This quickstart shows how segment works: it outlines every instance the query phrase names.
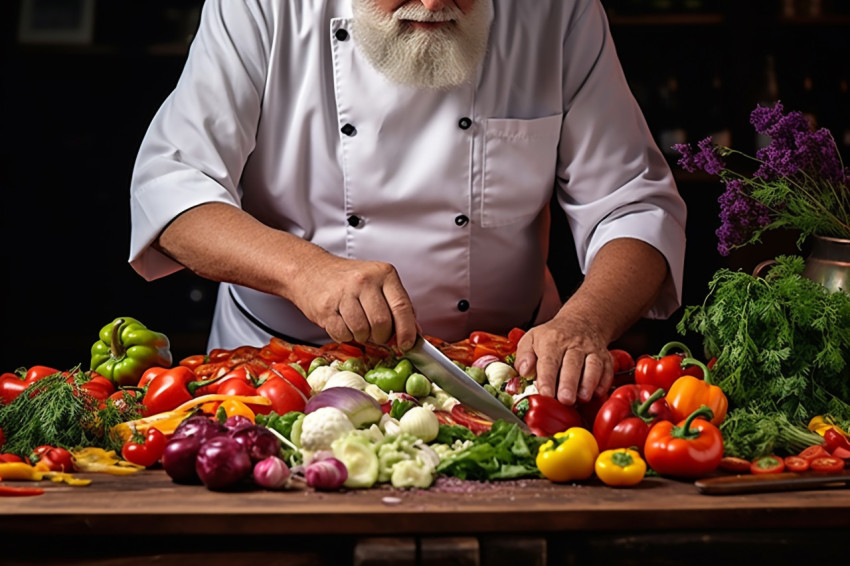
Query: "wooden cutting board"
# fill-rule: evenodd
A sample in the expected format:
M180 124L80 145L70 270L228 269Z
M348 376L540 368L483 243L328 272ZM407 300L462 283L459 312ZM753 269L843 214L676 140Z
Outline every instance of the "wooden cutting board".
M771 474L767 474L723 476L698 480L694 483L700 493L714 495L738 494L828 488L843 488L850 487L850 469L840 472L786 472Z

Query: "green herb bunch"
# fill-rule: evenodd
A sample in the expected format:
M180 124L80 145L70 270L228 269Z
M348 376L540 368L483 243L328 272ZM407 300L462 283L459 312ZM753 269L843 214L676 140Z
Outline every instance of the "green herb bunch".
M828 414L846 426L850 421L850 372L846 363L850 356L850 296L842 292L831 292L823 286L802 276L804 261L800 256L779 256L764 278L725 269L718 270L709 284L709 293L702 305L686 307L677 328L680 333L695 331L703 336L705 356L717 358L712 374L729 399L731 407L766 414L773 411L781 413L793 424L804 425L815 415Z
M76 368L68 372L61 372L44 378L33 383L8 405L0 405L0 428L7 437L2 451L28 457L33 449L41 445L59 446L69 449L89 446L120 451L121 440L110 435L111 428L120 423L140 416L140 408L128 397L122 405L117 405L111 401L101 401L92 397L82 386L88 378L85 373Z

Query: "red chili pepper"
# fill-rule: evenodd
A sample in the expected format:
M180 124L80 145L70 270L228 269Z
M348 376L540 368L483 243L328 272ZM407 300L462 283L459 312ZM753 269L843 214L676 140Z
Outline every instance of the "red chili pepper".
M559 432L563 432L572 427L581 425L581 417L577 409L571 406L566 406L554 398L538 394L533 394L520 399L513 407L513 412L525 422L534 435L541 436L552 436Z
M123 445L121 452L123 459L131 463L149 468L158 462L162 456L167 442L167 436L155 427L150 427L144 436L138 433L134 433L130 440Z
M0 496L32 496L44 494L45 492L44 488L22 487L0 486Z
M507 356L515 352L518 339L516 343L507 337L483 331L473 331L468 338L473 347L473 358L477 359L486 355L493 355L502 360Z
M74 467L73 458L70 452L65 448L48 445L42 445L35 448L29 458L33 465L41 469L49 471L70 472L74 471Z
M661 420L672 420L672 415L664 396L666 391L652 385L634 385L623 385L614 391L606 403L602 405L593 424L592 430L601 450L633 447L643 456L644 445L652 425Z
M693 478L704 477L718 467L723 456L724 450L723 438L718 428L705 419L713 418L709 407L702 407L693 413L685 420L676 425L669 421L658 421L650 430L645 443L645 458L650 467L660 475L685 478Z
M635 383L642 385L654 385L668 391L674 382L683 375L691 375L701 379L703 375L701 368L694 366L684 368L680 365L685 358L692 358L691 353L687 346L679 342L669 342L663 346L658 355L652 356L647 355L639 357L635 365L634 378ZM679 353L667 354L674 348L683 350Z

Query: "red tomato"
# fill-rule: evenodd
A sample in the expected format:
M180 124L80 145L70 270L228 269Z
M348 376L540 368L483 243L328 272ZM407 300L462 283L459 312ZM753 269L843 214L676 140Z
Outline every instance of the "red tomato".
M271 401L271 406L264 406L264 411L260 410L261 413L267 413L271 410L280 415L293 411L303 412L306 406L307 400L307 396L302 393L300 389L291 383L286 379L276 376L272 376L257 388L257 393Z
M823 445L813 445L805 449L798 455L803 458L810 462L814 459L820 457L827 457L831 455L826 451Z
M840 446L839 446L832 450L831 455L834 457L839 458L845 460L850 460L850 451Z
M282 377L300 390L305 396L309 397L312 393L312 389L310 384L302 375L299 371L288 364L280 363L273 363L270 367L274 370Z
M756 474L767 474L778 473L784 471L785 467L784 459L780 457L771 455L756 458L752 462L750 468L751 473Z
M810 465L809 461L799 456L788 456L784 458L785 468L792 472L801 472L805 471L809 469Z
M217 348L210 351L208 356L209 362L213 363L229 361L232 355L232 351L227 349Z
M823 456L812 459L810 463L810 469L814 471L833 472L843 470L845 466L844 460L831 456Z
M150 427L144 436L136 435L129 441L123 445L121 452L123 459L138 466L150 467L157 463L163 454L167 441L167 436L158 429L154 427Z
M751 462L745 459L736 457L726 456L720 460L719 468L726 471L736 473L746 473L750 472Z

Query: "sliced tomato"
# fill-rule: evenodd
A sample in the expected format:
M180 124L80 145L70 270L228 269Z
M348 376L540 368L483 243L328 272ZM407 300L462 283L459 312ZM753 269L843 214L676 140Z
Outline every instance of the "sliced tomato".
M800 456L788 456L784 458L785 467L788 471L795 472L802 472L808 470L810 467L810 462L806 459Z
M320 348L301 344L298 344L293 347L290 360L295 362L302 366L305 370L309 368L310 363L317 357L321 356L322 352Z
M832 456L826 450L823 445L813 445L808 447L798 454L801 457L811 462L814 458Z
M182 359L178 364L189 368L194 370L199 366L207 362L208 361L206 356L202 354L198 354L196 355L192 355Z
M309 383L301 374L297 369L285 363L273 363L271 367L278 374L300 390L308 399L312 392L311 386Z
M724 456L719 463L719 468L725 471L736 473L746 473L750 472L751 463L749 460L741 458L729 456Z
M217 362L224 362L230 359L231 355L231 350L219 348L211 350L208 357L210 362L214 363Z
M846 463L842 459L831 456L823 456L812 459L810 463L810 469L814 471L829 472L836 472L844 469Z
M766 456L758 457L751 462L750 471L753 474L766 474L779 473L785 470L785 466L784 459L774 455L768 455Z
M844 447L839 446L832 450L831 455L834 457L839 458L845 460L850 460L850 450L845 449Z

